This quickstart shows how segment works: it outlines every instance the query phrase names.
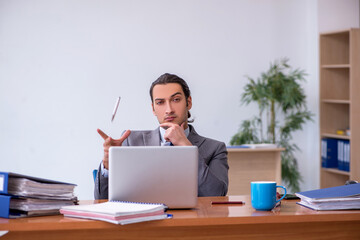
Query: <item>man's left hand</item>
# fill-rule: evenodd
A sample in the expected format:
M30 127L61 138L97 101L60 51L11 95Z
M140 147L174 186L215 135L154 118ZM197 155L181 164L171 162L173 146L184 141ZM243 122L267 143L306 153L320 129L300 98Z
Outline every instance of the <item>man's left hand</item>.
M164 138L165 140L170 142L175 146L192 146L191 142L188 140L184 132L184 127L185 123L183 123L180 125L173 123L168 122L160 124L160 127L166 129L164 136Z

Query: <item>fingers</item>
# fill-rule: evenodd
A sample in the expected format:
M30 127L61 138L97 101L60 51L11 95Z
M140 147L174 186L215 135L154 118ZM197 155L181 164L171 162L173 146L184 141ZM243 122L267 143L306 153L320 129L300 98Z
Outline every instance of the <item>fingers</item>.
M121 146L122 142L129 136L131 132L130 130L126 130L122 136L118 139L114 139L110 137L101 130L99 129L97 129L97 131L101 137L105 140L104 145L115 146Z
M126 130L123 134L119 140L121 141L121 145L123 141L127 138L128 138L131 133L131 131L130 130Z
M171 142L174 146L190 146L192 145L190 141L187 138L185 134L184 129L185 122L181 123L181 125L173 123L167 123L169 122L160 124L160 127L162 127L166 130L164 135L164 139L167 141Z
M113 140L111 137L109 137L106 139L105 140L103 145L104 149L107 148L107 149L112 146L114 141Z
M181 126L184 131L185 129L185 124L186 122L185 121L183 122L180 124L179 124L168 122L161 123L160 126L161 127L165 129L175 126Z
M112 146L121 146L122 144L128 137L131 133L131 131L130 130L126 130L123 134L119 139L112 139Z
M97 131L101 137L105 140L108 138L109 138L108 135L105 134L102 130L98 129L97 130Z
M118 139L113 139L107 135L102 131L99 129L97 129L98 132L105 141L104 141L103 145L104 151L104 155L103 162L105 169L108 169L109 165L109 148L113 146L121 146L123 142L131 133L131 131L130 130L126 130L122 136Z
M162 122L159 126L165 129L167 129L174 126L178 126L178 124L167 122L163 123Z

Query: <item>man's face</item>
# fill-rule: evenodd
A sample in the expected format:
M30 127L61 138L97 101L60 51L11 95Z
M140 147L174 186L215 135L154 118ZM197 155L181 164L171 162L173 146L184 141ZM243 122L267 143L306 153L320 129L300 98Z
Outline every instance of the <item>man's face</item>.
M176 83L169 83L167 84L160 84L156 85L153 89L153 99L152 106L154 115L156 116L160 124L166 122L175 123L180 125L185 122L184 128L187 128L187 124L188 112L192 106L192 101L190 96L187 100L182 89L181 85Z

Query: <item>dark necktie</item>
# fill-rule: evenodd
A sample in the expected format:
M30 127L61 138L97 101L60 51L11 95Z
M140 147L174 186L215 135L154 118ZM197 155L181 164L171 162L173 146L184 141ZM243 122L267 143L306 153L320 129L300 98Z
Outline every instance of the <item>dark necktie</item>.
M174 145L170 142L166 141L163 145L164 146L172 146Z

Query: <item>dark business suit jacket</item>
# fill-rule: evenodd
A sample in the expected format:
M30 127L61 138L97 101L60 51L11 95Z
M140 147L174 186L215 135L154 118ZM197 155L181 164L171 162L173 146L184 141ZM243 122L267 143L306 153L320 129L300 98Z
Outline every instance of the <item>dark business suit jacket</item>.
M189 124L190 131L188 137L188 139L193 145L198 147L199 153L198 178L198 196L225 196L228 190L228 172L227 151L224 143L208 138L203 137L197 134L194 128ZM161 141L159 127L158 129L147 131L132 131L129 137L123 142L123 146L161 146ZM100 166L95 183L95 199L108 199L108 178L103 176L102 177Z

